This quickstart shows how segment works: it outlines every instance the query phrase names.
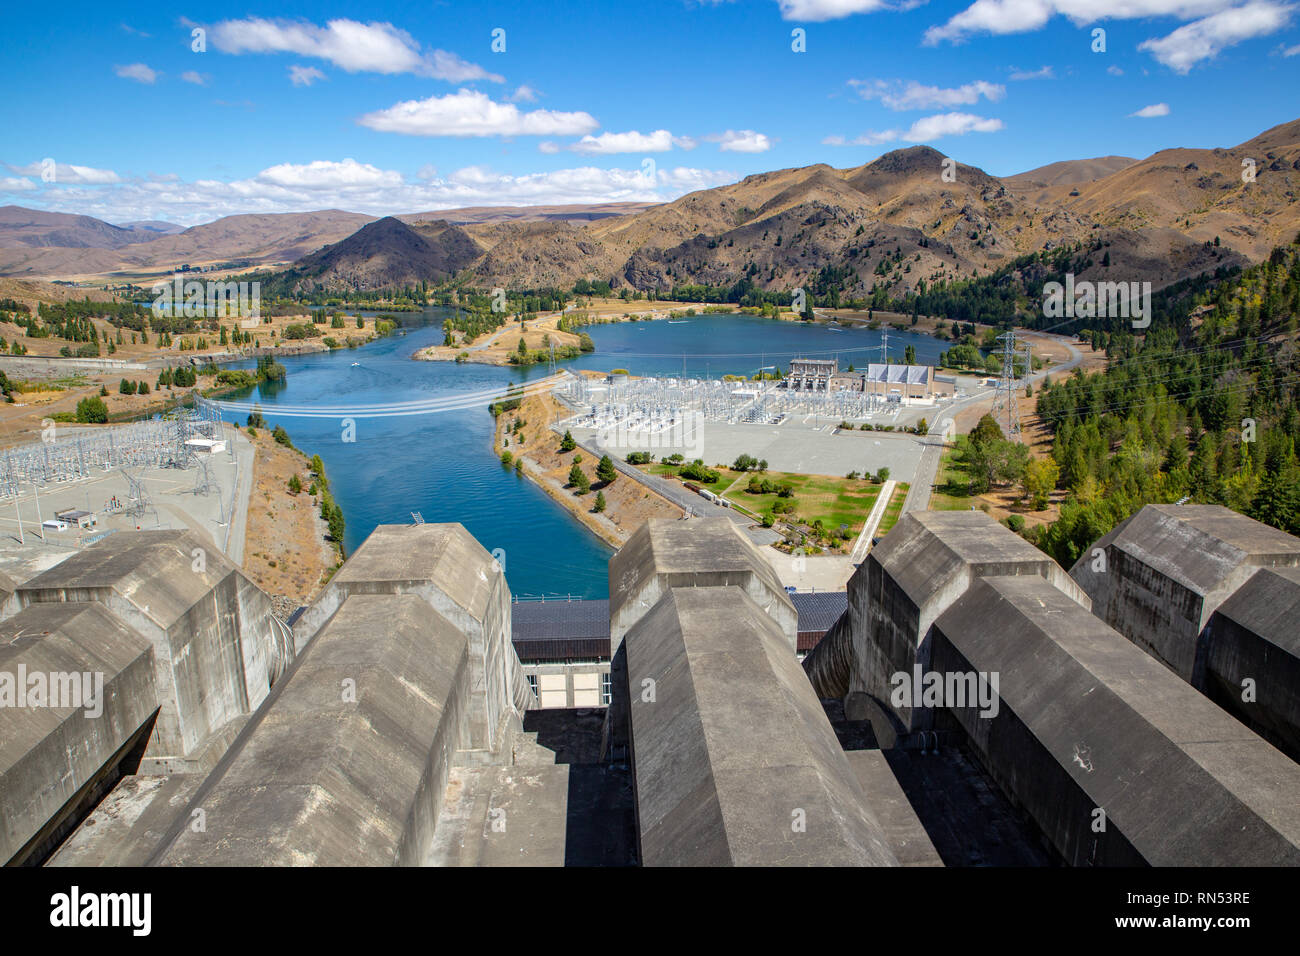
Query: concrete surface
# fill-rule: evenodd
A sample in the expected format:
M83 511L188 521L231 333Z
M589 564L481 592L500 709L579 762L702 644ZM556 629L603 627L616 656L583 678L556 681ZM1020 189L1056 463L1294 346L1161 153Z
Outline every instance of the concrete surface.
M155 760L181 761L197 752L229 722L256 709L266 698L271 686L292 660L294 651L287 634L273 624L269 598L206 539L191 531L120 532L76 553L22 585L17 593L24 607L40 603L98 601L153 646L154 680L160 712L147 756Z
M191 807L204 810L207 825L203 833L182 825L153 860L163 865L413 865L426 858L454 751L468 743L469 643L466 635L414 595L353 595L321 631L236 744L194 796Z
M468 635L471 676L469 730L472 748L487 752L499 749L502 735L510 720L536 704L511 643L510 592L504 575L493 558L461 525L455 524L379 525L333 577L323 592L294 625L294 642L301 651L351 594L413 594Z
M794 659L776 622L739 587L673 587L626 634L627 683L642 865L898 865L884 832L820 705Z
M13 682L12 691L32 675L44 675L50 684L44 701L9 699L0 708L0 861L24 857L30 845L62 823L62 815L150 720L157 707L154 683L153 647L100 604L86 603L30 606L0 625L0 673ZM80 679L74 706L49 706L70 701L52 685L63 677ZM84 701L84 694L95 694L95 681L102 681L102 701Z

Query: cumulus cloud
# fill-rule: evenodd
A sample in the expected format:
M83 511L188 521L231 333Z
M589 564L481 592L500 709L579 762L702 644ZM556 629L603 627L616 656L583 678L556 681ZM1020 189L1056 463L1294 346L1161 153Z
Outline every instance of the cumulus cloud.
M751 130L728 130L724 132L703 137L707 141L718 143L720 151L726 151L748 153L760 153L769 150L772 146L772 141L764 134Z
M1149 39L1138 47L1151 52L1158 61L1183 74L1194 65L1239 42L1275 32L1287 24L1295 5L1282 0L1132 0L978 0L943 24L928 28L923 41L930 46L944 41L959 42L975 34L1007 35L1041 30L1054 16L1066 16L1076 27L1106 20L1169 18L1190 22L1165 37Z
M153 84L161 74L142 63L137 63L126 65L118 65L114 67L115 74L119 77L129 79L146 84Z
M317 80L326 79L324 72L312 66L292 65L289 69L290 80L294 86L309 86Z
M924 85L916 81L880 80L865 81L852 80L848 81L864 100L879 100L886 108L897 111L928 109L976 104L981 96L991 101L1000 100L1005 94L1005 86L984 81L976 81L953 88L946 88Z
M578 142L568 147L571 151L587 154L603 154L665 152L675 147L691 150L697 144L689 137L675 137L667 130L661 129L648 133L630 131L622 133L607 132L598 136L586 135Z
M425 51L410 34L386 22L363 23L349 19L334 19L321 26L305 21L251 17L241 20L221 21L210 28L209 34L216 49L229 54L262 53L289 53L325 60L348 72L371 72L385 74L407 73L455 82L482 80L504 83L504 78L449 52L437 49Z
M46 186L37 197L24 198L24 203L46 209L92 215L111 221L156 218L189 225L232 214L293 212L337 208L379 216L466 206L592 203L624 201L663 202L692 191L735 182L740 177L735 172L685 167L665 168L602 169L588 166L521 175L501 173L484 166L467 166L442 176L430 165L422 166L415 179L351 159L275 165L245 179L180 181L174 177L139 179L105 186ZM0 179L0 191L8 182Z
M906 130L893 129L881 131L870 131L850 140L842 136L828 136L822 140L823 145L838 146L870 146L899 141L912 142L926 142L950 136L959 136L974 132L987 133L1003 129L1005 124L999 119L982 117L968 113L950 112L919 119Z
M1224 49L1250 39L1271 34L1285 27L1289 22L1295 5L1274 3L1269 0L1257 0L1239 7L1231 8L1185 25L1162 38L1145 40L1138 48L1152 53L1156 60L1178 73L1185 74L1199 62L1214 58Z
M208 75L192 71L186 71L181 74L180 79L185 82L200 86L206 86L211 79Z
M1164 102L1146 106L1129 115L1132 117L1145 118L1162 117L1170 114L1170 107Z
M536 102L540 95L538 91L526 84L522 84L508 97L509 101L514 103L525 102Z
M17 177L0 177L0 193L10 193L31 191L37 189L37 185L28 179Z
M262 171L256 178L259 182L280 186L310 189L327 189L350 188L361 186L373 187L377 186L396 187L402 184L402 177L398 172L381 170L371 164L361 164L349 158L339 162L319 160L304 164L279 164Z
M522 111L513 104L496 102L481 92L462 89L453 94L400 102L391 107L364 115L357 121L362 125L378 131L399 133L407 135L471 137L533 135L581 135L593 131L600 124L587 112L562 112L547 110Z

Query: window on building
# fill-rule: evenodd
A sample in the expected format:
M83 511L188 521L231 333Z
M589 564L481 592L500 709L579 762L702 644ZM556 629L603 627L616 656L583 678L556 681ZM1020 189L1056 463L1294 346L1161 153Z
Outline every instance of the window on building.
M535 695L538 691L538 684L537 675L533 674L527 674L526 677L529 684L530 688Z
M611 676L608 672L601 676L601 701L603 706L609 706L611 701Z

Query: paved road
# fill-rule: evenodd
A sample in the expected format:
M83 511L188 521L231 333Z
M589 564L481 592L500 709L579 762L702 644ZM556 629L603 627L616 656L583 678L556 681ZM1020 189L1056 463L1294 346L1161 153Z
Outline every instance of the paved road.
M929 503L945 444L943 437L939 435L931 435L917 439L925 446L901 513L928 509ZM1083 356L1067 336L1041 335L1064 346L1070 352L1070 360L1029 376L1031 382L1038 383L1050 375L1069 372L1082 362ZM958 413L981 403L992 404L990 391L982 391L962 402L951 405L945 410L944 419L955 421Z
M608 454L618 472L649 488L683 509L689 515L700 517L728 517L757 544L767 544L779 539L780 535L771 529L766 529L756 525L755 520L736 510L715 505L684 487L680 482L663 478L628 464L616 454L608 452L601 447L584 440L577 442L578 447L598 461L601 456Z

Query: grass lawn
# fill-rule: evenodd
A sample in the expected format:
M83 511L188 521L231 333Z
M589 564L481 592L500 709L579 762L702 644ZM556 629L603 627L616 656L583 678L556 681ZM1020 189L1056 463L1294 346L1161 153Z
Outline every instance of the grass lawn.
M882 536L892 528L899 519L909 488L908 483L898 483L895 487L894 491L882 517L876 533L876 537Z
M950 448L943 453L936 477L936 487L931 496L929 506L931 510L968 510L976 501L976 497L969 493L969 476L964 463L959 460L957 450Z
M769 472L759 476L779 484L788 482L794 487L795 514L810 524L820 519L824 527L832 531L846 524L855 535L862 528L879 494L880 486L869 481L773 472ZM780 498L775 494L750 494L745 490L749 475L742 475L725 497L760 515L770 510Z

